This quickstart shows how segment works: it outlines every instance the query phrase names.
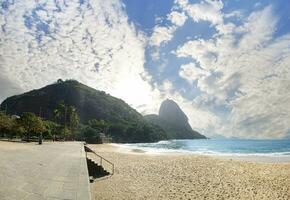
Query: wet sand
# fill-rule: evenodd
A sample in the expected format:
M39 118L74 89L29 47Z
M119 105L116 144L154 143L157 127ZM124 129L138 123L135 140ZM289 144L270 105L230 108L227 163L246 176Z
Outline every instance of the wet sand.
M189 154L148 154L142 151L136 150L125 150L116 146L107 144L103 145L90 145L97 153L112 161L115 165L115 175L97 180L92 185L92 192L95 199L188 199L272 199L290 199L290 163L271 163L251 162L235 160L227 158L202 156Z

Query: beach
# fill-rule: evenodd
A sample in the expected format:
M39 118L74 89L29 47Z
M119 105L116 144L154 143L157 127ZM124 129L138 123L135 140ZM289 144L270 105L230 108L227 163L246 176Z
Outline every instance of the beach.
M248 161L244 161L220 157L173 153L167 154L149 154L141 150L135 149L124 149L115 145L105 144L100 145L89 145L94 151L109 160L115 164L115 175L97 179L91 186L92 195L94 199L193 199L286 199L290 199L290 163L271 163Z

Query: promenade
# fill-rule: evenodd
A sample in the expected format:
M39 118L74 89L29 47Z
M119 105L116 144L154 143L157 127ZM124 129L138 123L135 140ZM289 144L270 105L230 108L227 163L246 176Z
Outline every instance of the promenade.
M3 200L30 200L39 199L56 200L60 199L73 200L91 200L89 181L85 155L83 144L79 142L64 142L60 143L44 142L42 146L35 143L24 143L0 142L0 199Z

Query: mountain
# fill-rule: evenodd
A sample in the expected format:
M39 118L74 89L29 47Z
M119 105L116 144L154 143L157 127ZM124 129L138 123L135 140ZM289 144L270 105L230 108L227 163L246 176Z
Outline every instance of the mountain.
M203 139L207 138L196 131L193 130L188 122L188 118L178 105L177 103L172 100L166 99L168 100L163 101L160 107L159 111L159 115L157 115L153 114L144 116L147 121L155 124L161 127L166 131L169 138L172 139Z
M66 81L58 80L57 83L52 84L36 90L33 90L23 94L10 97L3 101L1 105L1 110L6 110L8 114L14 114L19 115L24 112L31 112L41 116L42 117L49 120L54 121L54 116L53 114L58 105L63 102L64 104L74 106L76 109L81 123L85 124L92 119L102 119L111 124L108 132L113 138L115 142L155 142L161 140L168 139L163 129L156 125L147 122L140 113L139 113L122 100L109 95L102 91L96 90L74 80L68 80Z

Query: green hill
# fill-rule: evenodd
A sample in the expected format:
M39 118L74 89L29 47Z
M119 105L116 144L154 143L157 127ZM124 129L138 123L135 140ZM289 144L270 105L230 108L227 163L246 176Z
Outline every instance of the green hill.
M145 118L147 121L155 124L161 127L165 130L167 134L170 139L203 139L207 138L196 131L192 130L191 126L189 125L187 116L184 113L180 108L177 103L171 100L166 99L168 100L163 101L160 107L159 114L159 115L152 114L150 115L146 115Z
M122 100L109 95L102 91L99 91L89 87L74 80L60 81L37 90L33 90L23 94L10 97L1 103L1 109L12 115L19 115L24 112L32 112L46 119L53 121L54 119L53 111L61 102L75 107L79 116L81 123L85 124L92 119L104 120L110 124L108 134L113 137L115 142L153 142L166 139L168 138L163 129L156 125L150 123L145 120L142 115L132 108Z

